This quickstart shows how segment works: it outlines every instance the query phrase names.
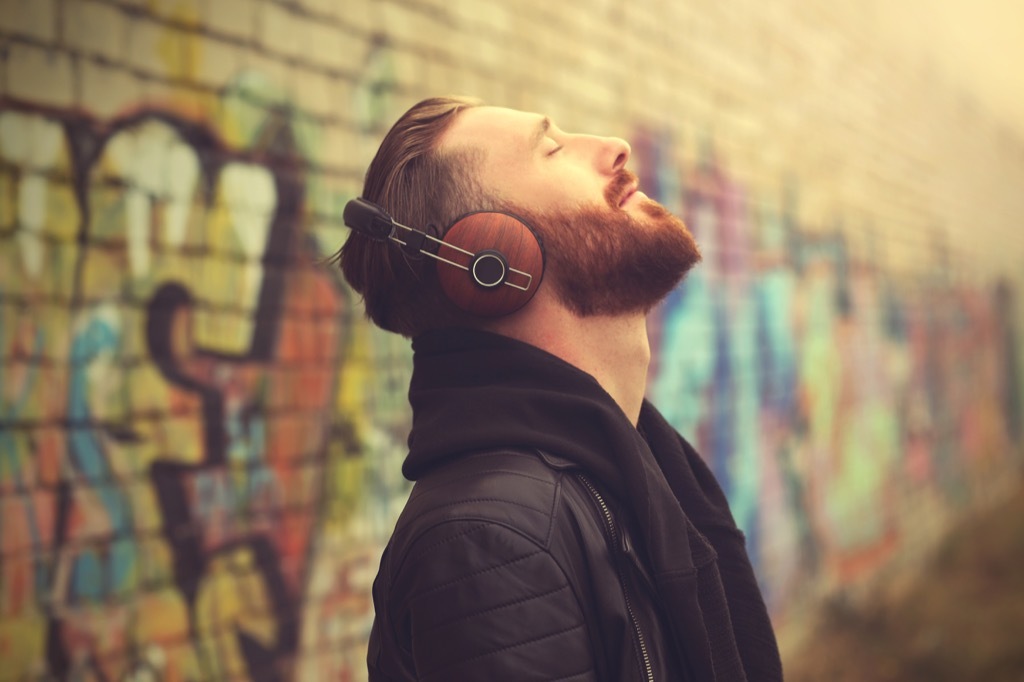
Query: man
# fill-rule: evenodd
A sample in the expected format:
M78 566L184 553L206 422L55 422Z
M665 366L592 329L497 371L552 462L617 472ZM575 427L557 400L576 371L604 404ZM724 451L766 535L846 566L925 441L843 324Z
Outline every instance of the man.
M375 324L413 338L414 370L410 388L413 422L403 473L416 484L383 557L373 592L376 612L367 659L372 680L778 680L782 677L775 637L739 533L718 484L697 454L643 398L649 353L645 315L701 258L687 227L637 189L635 176L626 170L631 148L621 139L569 134L542 115L480 105L470 100L437 97L414 106L391 128L367 173L363 198L382 206L399 223L437 230L469 211L498 210L519 215L540 234L547 257L546 272L535 296L520 311L495 319L472 317L454 308L438 288L436 268L447 267L353 232L338 258Z

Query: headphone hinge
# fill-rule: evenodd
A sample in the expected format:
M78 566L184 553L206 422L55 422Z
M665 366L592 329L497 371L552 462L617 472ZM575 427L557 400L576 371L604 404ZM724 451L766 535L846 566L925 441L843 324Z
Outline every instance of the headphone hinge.
M409 256L414 258L421 257L424 253L433 254L437 252L438 245L423 231L411 229L404 236L404 244L401 245L402 250Z

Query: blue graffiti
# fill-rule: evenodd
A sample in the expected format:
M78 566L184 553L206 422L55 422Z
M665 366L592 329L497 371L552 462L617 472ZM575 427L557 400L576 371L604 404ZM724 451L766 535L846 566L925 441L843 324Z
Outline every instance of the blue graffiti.
M116 355L120 352L121 332L110 321L94 316L73 339L71 350L71 368L69 380L68 415L71 425L68 444L70 464L80 479L80 485L90 489L98 498L107 514L114 539L105 549L85 547L78 551L73 564L69 597L70 601L95 600L118 591L130 580L137 566L138 556L137 543L133 540L134 530L130 503L115 477L101 437L102 425L95 423L89 390L90 386L89 368L104 354Z

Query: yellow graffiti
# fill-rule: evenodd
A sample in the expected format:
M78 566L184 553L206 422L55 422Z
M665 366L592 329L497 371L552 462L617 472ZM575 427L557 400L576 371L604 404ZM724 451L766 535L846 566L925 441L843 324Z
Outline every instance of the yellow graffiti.
M5 615L0 617L0 660L3 660L3 668L19 674L36 674L44 672L47 619L41 614L19 614L14 617Z
M209 667L208 677L212 679L236 679L249 674L238 635L244 634L270 650L275 647L278 632L277 618L262 575L250 548L242 547L218 556L210 562L198 594L196 607L198 643L205 665Z

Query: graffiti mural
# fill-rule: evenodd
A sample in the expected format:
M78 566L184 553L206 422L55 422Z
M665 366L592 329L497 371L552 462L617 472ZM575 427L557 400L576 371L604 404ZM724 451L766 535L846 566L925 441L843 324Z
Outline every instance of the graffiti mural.
M754 204L715 158L708 143L696 168L685 174L668 164L669 135L640 130L634 148L641 165L642 184L667 204L676 205L701 244L705 260L648 320L654 344L648 395L683 434L691 434L726 490L774 614L780 617L812 580L828 590L855 583L900 548L912 548L915 523L906 516L955 511L985 495L996 477L1013 465L1021 452L1020 341L1015 335L1012 285L1005 281L953 286L938 261L914 281L898 281L879 263L850 251L841 231L805 229L795 223L795 190L778 202Z
M364 514L363 481L376 467L359 466L364 435L382 451L398 447L388 432L374 436L341 377L367 375L370 363L391 364L395 344L374 347L365 330L355 333L349 293L333 274L321 267L307 195L315 185L288 111L271 109L217 121L236 138L230 142L210 123L164 110L146 110L106 122L77 113L6 106L0 109L0 255L0 383L3 387L0 416L0 656L13 663L15 676L46 675L72 679L292 679L296 672L308 602L322 619L333 609L358 626L354 632L332 633L320 645L334 649L336 673L359 668L372 614L364 572L373 572L385 529L374 527L353 535L351 517ZM326 551L339 574L316 576L317 557ZM378 492L401 496L405 485L382 476Z

